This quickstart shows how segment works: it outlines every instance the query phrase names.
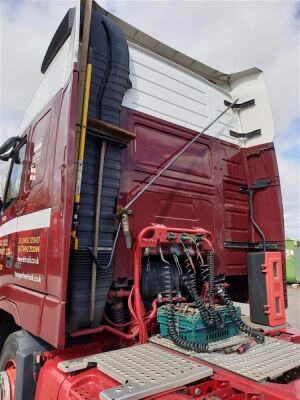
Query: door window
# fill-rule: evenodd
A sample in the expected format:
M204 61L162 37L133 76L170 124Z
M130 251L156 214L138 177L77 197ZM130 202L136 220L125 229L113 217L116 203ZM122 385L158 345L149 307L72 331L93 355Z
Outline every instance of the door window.
M27 149L28 147L28 159L31 163L29 180L25 184L26 190L29 191L34 186L38 184L43 180L45 173L47 162L48 141L51 131L52 111L50 110L37 122L31 134L29 135L28 140Z
M10 175L7 186L5 199L4 204L4 208L6 208L16 199L19 194L25 158L26 145L24 143L15 154L13 158Z

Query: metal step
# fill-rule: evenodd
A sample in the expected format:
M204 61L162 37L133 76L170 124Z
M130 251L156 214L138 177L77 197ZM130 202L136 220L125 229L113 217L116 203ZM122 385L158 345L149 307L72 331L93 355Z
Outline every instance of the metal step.
M172 354L168 351L153 344L149 343L144 345L140 345L85 357L62 362L58 364L58 368L66 373L82 370L94 364L102 372L106 374L121 384L121 385L102 391L99 395L101 400L137 400L191 383L209 376L213 374L212 368L203 365L190 359L177 355Z
M189 352L178 347L170 340L159 336L155 336L149 339L152 342L176 351L181 352L195 358L205 361L222 368L256 381L263 381L269 379L274 379L280 376L285 372L300 366L300 344L289 342L282 340L266 337L265 344L257 344L252 347L245 353L241 354L235 353L231 354L211 353L213 354ZM210 349L221 348L229 346L235 346L244 342L247 337L244 335L238 335L219 342L214 342L210 344Z

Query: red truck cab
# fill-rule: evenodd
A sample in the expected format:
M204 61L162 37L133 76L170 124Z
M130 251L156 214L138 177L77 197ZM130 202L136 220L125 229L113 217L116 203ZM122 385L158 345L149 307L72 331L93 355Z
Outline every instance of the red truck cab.
M233 300L246 302L249 298L249 254L275 251L280 261L281 285L285 281L283 216L279 177L273 140L275 132L262 72L255 68L233 74L224 74L172 49L114 16L93 2L88 1L69 10L54 35L41 66L42 80L25 115L19 137L0 149L0 156L10 160L0 222L0 361L0 392L3 399L66 399L99 398L99 393L115 386L117 380L94 367L69 375L58 363L138 344L145 345L152 334L157 334L157 298L165 298L159 262L170 256L164 240L172 232L179 244L183 233L201 236L201 253L205 259L213 247L215 260L214 277L226 287ZM224 391L234 399L282 399L295 398L299 380L284 385L273 382L261 384L215 366L211 375L191 387L184 385L166 390L139 398L172 399L202 398L199 393ZM130 208L125 207L137 194L183 147L217 117L216 122L198 138ZM287 342L299 340L299 333L285 330L279 332ZM150 271L147 261L154 260Z

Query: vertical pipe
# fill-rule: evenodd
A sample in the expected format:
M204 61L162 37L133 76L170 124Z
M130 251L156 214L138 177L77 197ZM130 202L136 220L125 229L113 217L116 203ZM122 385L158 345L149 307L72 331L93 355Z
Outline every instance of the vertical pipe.
M86 136L87 124L88 110L90 90L91 78L92 69L92 65L88 63L87 67L86 76L85 89L83 105L82 116L81 127L81 131L79 145L78 161L77 176L75 196L75 202L79 204L80 198L80 194L82 174L83 163L85 146Z
M82 134L82 126L87 125L83 123L82 113L83 113L84 98L89 97L89 91L86 86L88 81L90 84L91 76L88 77L88 69L91 69L91 64L88 68L88 62L89 40L93 0L85 0L82 2L82 7L84 19L81 41L81 46L79 46L79 60L78 64L79 68L78 86L77 97L77 113L76 124L75 147L76 154L79 154L79 144ZM80 186L82 169L82 162L78 161L77 170L74 184L75 196L73 210L72 230L71 234L74 249L78 249L79 245L77 235L79 203ZM80 3L76 6L80 7Z
M99 169L97 191L97 196L95 214L95 219L94 242L94 247L93 252L96 260L98 256L99 229L100 224L101 208L101 204L103 181L104 165L106 149L106 142L103 140L101 148L99 162ZM95 318L95 306L96 294L97 272L97 265L93 260L92 269L91 289L90 300L90 321L93 322Z
M250 215L251 221L253 225L256 229L261 237L263 241L263 251L266 252L266 238L264 233L260 227L258 225L255 220L254 215L254 189L249 189L248 194L249 192L250 200Z
M83 163L85 146L87 125L88 111L89 100L92 68L92 64L87 64L86 76L85 87L82 112L81 127L79 142L78 156L77 167L76 179L75 192L74 202L73 221L72 231L71 235L74 241L74 247L77 251L79 244L78 246L77 230L78 218L80 198L81 185L82 179Z

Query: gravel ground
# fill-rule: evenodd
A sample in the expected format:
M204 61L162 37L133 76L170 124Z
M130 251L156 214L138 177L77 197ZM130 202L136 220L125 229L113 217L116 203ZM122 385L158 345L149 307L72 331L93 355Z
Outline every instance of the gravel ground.
M292 288L289 284L288 287L288 309L286 310L287 318L287 322L293 327L300 328L300 287L296 288Z
M300 287L294 288L290 285L287 286L288 294L288 309L286 310L287 322L290 326L296 328L300 328ZM250 313L249 304L243 303L234 303L241 307L242 314L244 319L246 323L249 323L254 326L256 325L250 322ZM265 327L266 330L274 328Z

